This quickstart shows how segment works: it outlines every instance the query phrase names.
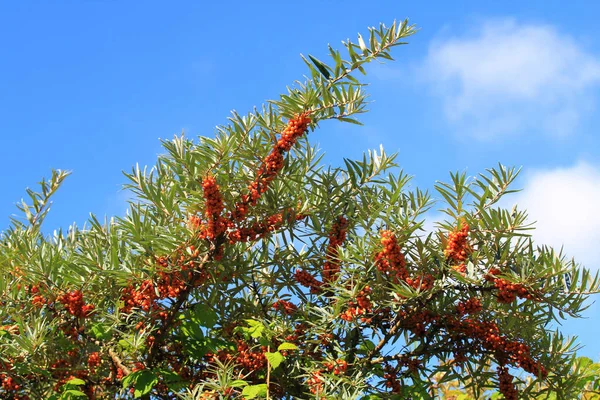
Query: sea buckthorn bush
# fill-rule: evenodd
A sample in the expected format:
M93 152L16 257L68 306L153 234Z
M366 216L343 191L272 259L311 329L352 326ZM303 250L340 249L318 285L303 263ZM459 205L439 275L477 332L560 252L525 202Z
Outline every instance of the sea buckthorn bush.
M473 178L455 172L448 183L437 183L437 205L447 216L431 233L423 229L424 214L435 205L429 193L409 187L409 180L383 148L337 166L325 166L311 139L328 120L357 123L356 115L365 111L366 95L357 75L372 60L391 60L390 50L416 31L406 21L371 29L367 38L344 42L346 56L330 47L331 66L309 55L307 79L290 87L285 95L246 115L235 114L213 136L190 139L183 136L163 142L165 151L151 170L136 168L126 174L132 197L127 215L99 221L94 215L84 229L75 226L49 235L42 225L53 195L68 174L58 170L20 205L24 219L15 218L0 238L0 396L4 399L128 398L179 399L417 399L435 397L434 376L467 383L474 393L484 393L492 382L507 400L546 393L548 386L564 399L577 392L578 372L572 369L574 343L550 327L565 316L579 316L590 293L598 291L598 282L588 272L549 248L532 243L525 211L501 209L498 204L519 172L501 165Z

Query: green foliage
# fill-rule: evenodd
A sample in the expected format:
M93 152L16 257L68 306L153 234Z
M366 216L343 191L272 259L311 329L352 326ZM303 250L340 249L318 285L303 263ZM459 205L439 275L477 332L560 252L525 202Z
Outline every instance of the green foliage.
M573 394L569 398L587 400L595 400L600 399L600 363L595 363L590 359L586 357L579 357L573 356L570 361L570 375L563 377L573 385ZM439 374L433 384L436 388L436 398L451 400L472 400L481 398L483 397L477 397L464 381L454 380L447 380ZM563 393L556 388L543 382L539 382L533 383L532 377L526 377L519 385L519 390L525 397L535 399L556 399L565 398ZM489 390L483 398L492 400L504 398L497 390ZM493 382L488 382L488 387L494 387ZM533 396L534 389L539 393Z

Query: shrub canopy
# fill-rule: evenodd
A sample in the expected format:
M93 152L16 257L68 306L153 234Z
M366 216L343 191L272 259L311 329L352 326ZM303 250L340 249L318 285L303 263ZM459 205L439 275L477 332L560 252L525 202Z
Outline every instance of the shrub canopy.
M436 398L440 386L430 383L456 380L478 396L494 385L508 399L518 398L514 375L521 370L520 396L528 398L551 391L561 398L572 398L577 392L578 372L572 369L574 342L551 328L566 316L578 316L589 293L599 290L598 279L551 249L534 245L527 233L531 227L523 210L498 208L498 201L508 193L518 171L501 165L473 178L453 172L448 183L436 183L438 203L447 218L432 232L423 231L424 215L434 204L429 193L408 187L409 179L382 148L337 167L327 167L309 139L327 119L356 124L355 115L365 111L366 95L357 75L372 60L391 60L390 50L416 31L406 21L371 29L368 37L344 43L345 54L330 47L331 66L311 56L305 58L309 76L293 85L281 97L246 115L232 114L227 125L219 126L215 136L192 140L182 136L162 143L166 152L151 169L134 168L126 174L132 197L127 215L100 221L92 215L83 230L75 226L48 235L41 229L53 195L69 173L57 171L18 206L25 218L13 220L0 238L0 366L0 397L10 399L120 398L187 399L228 398L326 399Z

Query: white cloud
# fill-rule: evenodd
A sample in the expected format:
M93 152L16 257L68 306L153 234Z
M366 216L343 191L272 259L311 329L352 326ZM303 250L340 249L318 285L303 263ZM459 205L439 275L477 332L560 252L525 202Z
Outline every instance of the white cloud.
M600 166L594 166L583 161L571 167L533 171L526 178L524 190L515 196L511 196L510 200L518 204L520 209L526 209L532 221L536 221L536 230L532 232L536 244L548 244L557 249L564 245L564 251L568 257L575 257L576 261L591 269L596 270L600 269L600 212L598 208L600 196Z
M520 132L541 132L558 136L567 135L575 131L578 123L594 109L594 88L600 84L600 59L582 48L574 39L550 26L517 24L514 20L496 20L483 23L475 32L463 37L440 38L432 43L419 73L433 88L437 95L441 97L446 117L463 132L482 139Z

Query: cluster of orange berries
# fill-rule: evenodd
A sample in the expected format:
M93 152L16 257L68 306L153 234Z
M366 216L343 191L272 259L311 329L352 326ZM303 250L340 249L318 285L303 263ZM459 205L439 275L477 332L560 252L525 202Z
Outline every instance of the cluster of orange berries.
M323 283L315 278L312 274L302 269L297 269L294 275L294 279L300 284L310 289L310 293L317 294L321 293Z
M74 378L84 379L84 380L88 378L88 371L83 369L76 370L72 367L76 364L74 362L64 359L59 359L50 365L49 371L53 378L57 380L54 386L54 391L59 391L64 384L68 381Z
M233 362L237 365L236 372L241 375L251 374L252 375L263 369L267 366L267 361L264 353L269 349L265 346L262 346L258 349L255 350L251 349L248 343L241 339L235 339L237 352L232 352L227 349L222 349L216 353L208 353L204 355L204 361L208 364L214 363L218 360L224 363L229 363Z
M87 362L89 368L92 373L94 373L95 369L95 368L99 366L101 362L100 354L97 352L93 352L89 354Z
M454 265L453 264L452 269L463 275L465 275L467 271L467 267L465 263L460 263L462 264Z
M346 321L350 321L354 320L358 316L365 315L371 312L373 307L370 299L371 289L369 286L365 286L359 293L356 297L356 301L349 301L347 310L339 317ZM363 321L366 320L363 316Z
M375 257L375 262L378 270L383 274L391 278L393 283L398 283L405 280L408 276L405 258L401 251L394 233L388 230L382 230L380 234L381 238L380 240L383 248Z
M377 268L383 275L389 277L394 284L403 281L415 289L422 291L430 289L433 285L435 280L433 276L429 274L425 274L414 278L409 277L409 273L406 267L406 261L394 233L388 230L382 230L380 234L381 238L380 241L383 249L375 255L375 263Z
M29 290L29 293L34 295L31 299L31 304L37 307L42 307L46 304L48 304L48 299L41 295L40 292L39 287L36 285L32 285Z
M4 371L9 371L14 368L12 362L6 361L0 361L0 371L2 371L0 374L0 386L6 394L10 394L10 399L21 400L29 400L29 396L17 393L21 389L21 385L13 377L8 374L4 373Z
M447 245L444 251L446 258L452 261L459 263L466 260L468 256L469 252L468 236L469 232L469 226L467 223L463 222L462 226L459 230L449 233Z
M2 388L6 391L9 392L14 392L19 390L21 386L17 384L13 377L9 376L5 374L0 374L0 379Z
M383 378L385 381L385 386L393 393L400 393L402 388L397 376L398 372L396 368L394 368L387 363L384 368L384 373Z
M457 313L462 316L469 314L479 313L482 309L482 304L480 298L472 297L465 301L462 301L457 304L456 309Z
M312 394L322 394L323 392L323 388L324 384L320 369L312 372L310 376L307 380L306 383L308 386Z
M155 306L156 295L153 283L151 280L144 280L137 289L133 284L124 288L122 292L121 299L123 301L123 305L120 310L125 313L130 313L133 308L140 308L145 311L148 311Z
M272 306L275 310L281 311L288 315L290 315L294 314L297 310L297 306L294 304L290 302L285 300L280 299L276 301L275 301Z
M285 340L289 342L299 342L302 337L306 334L306 331L308 327L308 325L304 323L298 323L294 328L294 332L290 334L285 337Z
M270 153L263 159L262 164L257 173L257 177L249 186L249 195L243 195L241 201L236 204L233 216L235 220L242 220L247 214L249 205L254 205L263 193L267 190L269 185L275 178L284 165L284 154L290 150L300 136L306 132L311 121L308 111L289 120L279 139Z
M499 358L506 360L520 367L524 370L537 376L541 376L544 380L547 376L547 371L540 363L535 361L531 356L530 348L525 344L518 341L511 341L501 334L497 324L493 322L480 321L468 318L463 321L455 320L449 322L449 327L452 332L464 335L479 342L482 347L498 355Z
M491 268L485 278L487 280L493 282L495 287L498 289L497 300L500 303L512 303L517 297L527 299L533 299L533 297L523 285L518 283L512 283L504 279L497 277L501 271L497 268Z
M132 369L132 372L140 371L145 369L145 365L141 362L134 362Z
M161 308L158 304L158 300L177 297L190 285L198 286L203 284L208 278L208 273L205 271L197 271L197 264L194 260L199 257L199 250L190 245L187 249L191 254L191 260L188 261L183 251L171 258L163 256L156 259L159 269L157 282L148 279L144 280L138 285L130 285L124 288L122 292L121 299L124 304L120 310L128 314L134 308L139 308L144 311L157 310ZM177 270L168 270L170 261L175 263L179 269ZM195 281L191 282L192 277Z
M406 311L402 310L398 312L398 316L403 319L402 327L410 331L417 336L423 336L427 330L427 326L436 321L437 320L437 316L433 314L428 310L416 310L408 310Z
M319 340L321 344L321 345L325 346L329 344L333 340L334 336L333 334L329 333L321 333L323 334L319 335Z
M253 223L250 227L239 227L228 232L228 236L230 244L241 242L243 243L267 236L268 234L277 230L284 224L284 213L278 213L267 217L265 220ZM305 216L307 215L299 214L294 217L287 220L291 222L294 220L299 221L307 217Z
M530 348L526 344L516 341L507 341L504 352L508 355L509 361L517 365L526 371L537 376L541 376L544 380L547 376L547 370L539 363L532 358Z
M414 278L406 278L406 283L415 289L420 291L424 291L428 290L432 288L435 281L435 278L430 274L425 274Z
M223 200L214 176L208 176L203 179L202 188L203 186L203 195L205 199L205 210L204 214L207 220L206 226L203 226L200 233L200 237L206 239L213 240L225 232L227 228L227 220L222 216L223 208L224 210Z
M336 279L340 271L340 264L337 259L338 255L338 247L342 245L346 239L347 233L348 221L344 216L339 216L333 225L329 234L329 241L326 253L326 260L324 264L322 274L323 282L331 282Z
M57 301L61 303L65 306L66 311L75 316L79 318L83 318L88 317L95 307L91 304L86 304L83 300L83 293L79 290L72 290L61 295L57 297Z
M512 303L517 297L521 298L530 299L534 298L530 294L528 290L521 284L515 283L511 283L503 279L497 278L494 283L498 290L497 299L499 303Z
M238 354L235 360L238 365L239 365L248 372L252 373L257 371L266 367L266 359L264 353L267 349L262 347L261 350L251 350L246 342L240 340L237 343L237 348Z
M337 359L337 360L330 362L328 362L324 363L324 364L328 371L333 373L335 375L344 375L346 372L348 365L347 361L341 359Z
M5 326L0 326L0 330L2 330L14 335L18 335L20 334L20 330L18 325L3 325Z
M513 376L508 372L508 368L504 366L499 366L497 369L499 381L499 389L500 393L504 395L504 400L518 400L518 392L513 382Z

